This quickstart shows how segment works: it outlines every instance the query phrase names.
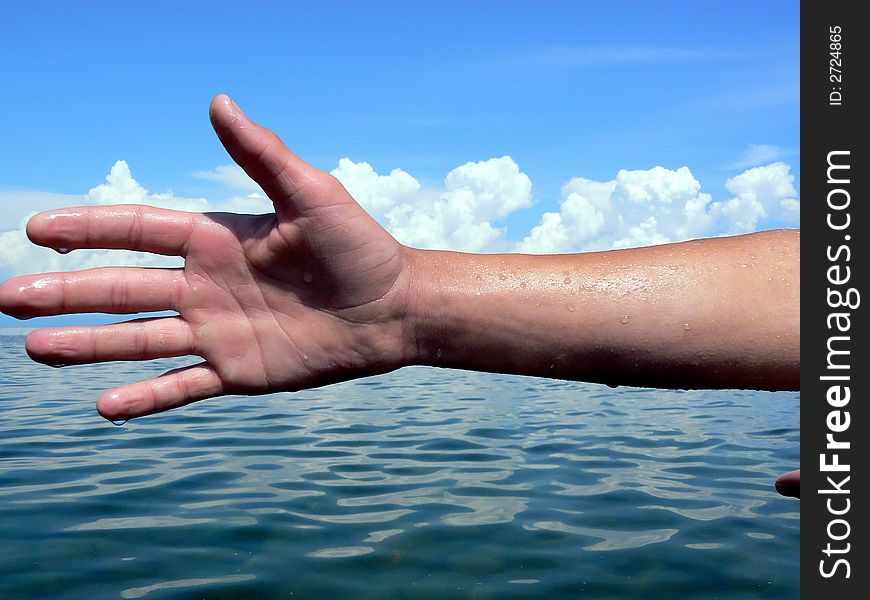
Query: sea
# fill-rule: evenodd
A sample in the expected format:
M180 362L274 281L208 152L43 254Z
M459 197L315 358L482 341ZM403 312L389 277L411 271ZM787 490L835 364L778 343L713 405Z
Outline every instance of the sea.
M662 391L420 367L302 392L214 399L115 426L98 416L94 402L102 390L153 376L191 361L175 359L140 363L114 363L53 369L31 362L23 351L25 330L0 330L0 597L4 599L336 599L447 598L730 599L799 597L799 500L779 496L772 485L779 474L799 466L799 394L740 391Z

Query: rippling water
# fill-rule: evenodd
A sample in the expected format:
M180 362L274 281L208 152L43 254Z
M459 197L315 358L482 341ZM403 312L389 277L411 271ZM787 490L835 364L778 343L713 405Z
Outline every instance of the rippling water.
M97 365L56 370L33 364L25 357L21 332L0 333L0 598L524 598L798 598L799 502L776 495L774 477L799 463L799 394L787 393L653 391L421 368L295 394L213 400L114 427L95 414L94 399L102 389L154 375L180 363Z

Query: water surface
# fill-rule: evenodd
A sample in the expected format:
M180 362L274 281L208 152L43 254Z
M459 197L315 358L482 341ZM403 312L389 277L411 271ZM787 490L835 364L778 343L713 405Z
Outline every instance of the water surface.
M0 342L0 598L527 598L798 598L799 502L777 496L772 484L777 475L799 465L799 394L791 393L655 391L446 370L419 368L299 393L211 400L116 427L97 416L93 404L100 390L156 375L185 361L171 360L50 369L28 361L21 332L5 331Z

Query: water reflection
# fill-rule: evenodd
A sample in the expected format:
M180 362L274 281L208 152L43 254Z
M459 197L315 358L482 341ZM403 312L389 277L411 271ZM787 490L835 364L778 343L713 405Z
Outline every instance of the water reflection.
M170 359L153 364L103 365L56 370L35 366L22 353L23 336L0 335L0 412L0 535L8 548L0 565L0 597L27 594L55 598L106 597L170 597L189 587L195 596L234 589L240 597L283 597L378 598L405 593L428 597L512 595L524 589L556 598L581 593L594 598L695 597L713 589L722 597L797 596L799 503L777 496L771 485L777 475L799 463L799 395L740 392L665 392L419 368L296 394L212 400L115 428L98 417L92 404L102 390L184 364Z

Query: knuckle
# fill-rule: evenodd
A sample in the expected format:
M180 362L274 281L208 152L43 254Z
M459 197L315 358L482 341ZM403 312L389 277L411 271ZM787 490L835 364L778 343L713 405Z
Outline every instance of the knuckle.
M144 207L141 205L136 205L133 209L130 215L130 220L128 232L128 239L131 245L135 248L141 247L143 235Z
M193 397L191 388L190 387L190 383L185 375L183 373L176 376L176 381L177 397L185 401L189 400Z
M133 336L133 342L134 354L148 357L151 355L152 349L149 333L145 324L140 322L134 325Z
M117 310L123 310L128 306L129 294L129 283L126 275L119 272L116 276L111 278L109 286L109 294L111 305Z
M337 193L345 192L346 190L344 186L338 178L330 173L323 172L319 172L316 181L323 190L325 192L334 194Z

